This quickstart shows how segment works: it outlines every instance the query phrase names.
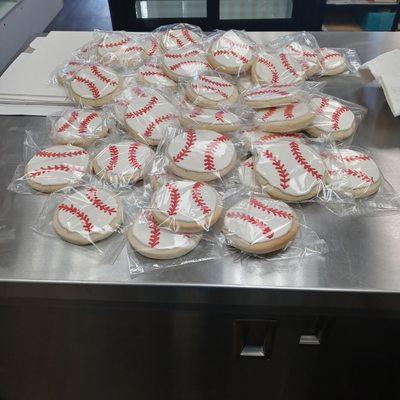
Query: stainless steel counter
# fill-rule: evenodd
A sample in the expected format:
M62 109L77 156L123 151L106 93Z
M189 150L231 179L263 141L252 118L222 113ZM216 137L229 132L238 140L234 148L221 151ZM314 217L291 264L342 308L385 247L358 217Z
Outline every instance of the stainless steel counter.
M30 229L44 201L44 196L15 195L6 190L22 151L23 136L26 129L45 130L45 119L38 117L16 117L0 116L1 145L0 150L0 219L5 219L6 224L14 225L14 240L0 244L0 297L22 297L150 302L165 302L187 304L264 305L278 307L335 307L344 309L359 308L370 310L400 310L400 236L400 215L372 217L338 218L316 203L303 208L308 224L326 241L330 251L324 256L308 257L303 264L292 267L282 267L268 263L263 268L239 264L226 257L223 261L197 264L141 275L134 279L130 278L124 251L114 265L102 265L79 252L71 251L71 245L39 236ZM354 144L367 147L371 150L383 173L396 189L400 192L400 122L392 116L381 89L373 85L364 86L358 77L327 78L327 92L365 106L369 110L354 139ZM321 46L356 48L362 62L400 46L400 33L322 33L315 33ZM264 33L265 40L276 34Z

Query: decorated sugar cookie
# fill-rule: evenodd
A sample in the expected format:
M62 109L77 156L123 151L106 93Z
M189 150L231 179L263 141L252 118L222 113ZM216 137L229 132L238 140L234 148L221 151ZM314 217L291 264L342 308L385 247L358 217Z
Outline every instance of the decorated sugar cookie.
M295 42L290 43L285 46L284 52L289 54L299 62L303 68L304 72L305 72L307 77L311 77L320 71L320 65L317 52L308 46L299 43L294 41Z
M69 92L72 98L79 104L96 107L104 105L110 102L118 94L121 89L121 81L119 76L110 68L102 66L96 64L92 64L81 68L75 74L70 84Z
M201 44L201 38L198 33L191 29L187 27L176 29L171 29L165 32L161 38L160 42L160 46L163 51L167 52L173 50L177 50L194 46Z
M212 131L191 129L178 135L170 141L166 151L166 154L169 160L168 169L181 178L194 180L209 181L223 177L235 167L236 157L236 152L232 142L227 136Z
M208 58L211 65L217 70L232 74L237 74L242 73L250 69L254 60L254 56L253 47L249 39L242 33L235 32L234 29L226 32L214 41L210 48Z
M161 226L177 232L194 233L209 229L220 217L222 210L222 200L216 190L210 186L202 182L184 181L171 181L159 187L154 193L151 200L152 213Z
M72 194L67 196L57 207L53 218L53 226L55 231L60 237L69 242L80 245L84 245L97 242L110 236L117 230L122 221L122 206L117 196L108 191L94 187L90 187L82 190L76 191Z
M247 130L241 133L245 142L245 146L246 150L254 153L257 152L258 148L263 146L264 144L268 144L274 141L279 140L285 140L298 141L296 140L304 141L304 137L301 133L297 132L279 133L270 133L262 131L257 131Z
M77 71L82 68L85 64L84 62L77 59L74 59L69 61L60 68L57 72L56 78L59 84L63 85L68 81L73 79Z
M206 109L206 108L195 107L190 109L185 110L181 113L180 120L181 125L185 128L190 128L212 130L221 133L226 133L233 132L240 127L240 118L235 114L229 111L225 110Z
M25 177L29 185L36 190L47 193L55 191L67 186L71 186L78 183L88 171L89 167L89 156L86 150L79 147L68 145L57 145L38 151L34 157L28 162L25 168Z
M139 68L138 75L138 80L144 83L151 85L175 89L177 88L177 83L169 77L163 70L160 64L153 62L149 62L144 64Z
M328 179L328 183L332 184L335 190L342 191L351 191L353 196L357 198L367 197L375 193L379 188L381 184L381 175L378 167L370 155L366 154L350 149L342 149L325 156L325 161L329 174Z
M154 153L152 149L143 143L132 141L125 141L120 143L110 144L97 154L92 163L93 169L98 176L112 183L121 183L126 184L135 182L142 179L144 173L149 169L154 157Z
M322 71L323 75L335 75L339 74L343 72L347 69L346 61L344 57L341 53L336 50L327 48L320 48L318 52L318 57L320 62L322 66Z
M275 198L288 201L299 201L309 199L318 194L325 179L327 174L325 164L318 154L310 147L305 144L298 141L293 141L284 140L280 141L275 141L261 147L258 152L258 157L255 167L256 180L261 184L263 190Z
M176 81L183 79L193 78L203 73L203 72L213 70L206 60L205 53L199 49L185 49L172 51L171 51L162 55L162 67L165 73L172 79Z
M260 85L262 86L257 86L243 92L242 95L244 100L247 105L255 109L260 109L269 107L287 105L299 101L298 95L296 94L297 88L293 85L278 85L274 86L268 85Z
M157 145L163 136L164 132L169 126L173 126L177 122L177 117L175 107L161 96L155 95L149 97L137 98L137 100L130 102L125 111L125 121L128 132L137 140L148 145Z
M314 115L311 109L306 103L299 102L285 106L268 108L257 112L254 117L254 123L259 129L271 132L289 132L303 129L308 126L313 119Z
M136 217L133 223L129 228L127 233L129 242L136 251L145 256L154 259L173 259L184 255L190 252L197 246L201 239L201 235L197 234L178 233L162 228L150 211L145 210Z
M310 135L316 137L327 136L331 136L336 140L343 140L351 136L356 131L356 125L354 113L346 106L331 98L317 96L311 100L311 104L315 111L315 116L310 125L306 130Z
M260 84L276 85L289 84L297 84L305 80L305 74L302 67L299 62L290 55L286 53L280 53L274 54L264 53L258 56L252 67L252 76L253 82Z
M283 248L296 237L299 225L297 217L293 209L283 202L258 196L255 196L242 200L226 211L222 231L226 238L229 244L243 251L256 254L264 254L279 250Z
M223 104L230 104L235 103L238 99L238 90L232 83L222 78L214 76L201 75L198 78L188 82L185 88L185 93L187 97L193 104L206 108L217 108Z
M58 144L70 144L80 146L85 146L91 144L96 140L107 135L108 130L103 117L99 112L92 110L74 109L65 111L54 125L52 136L53 141Z
M249 157L248 159L241 162L239 167L238 170L239 179L242 185L252 188L254 190L261 192L261 187L257 181L255 177L254 168L255 162L255 158L253 157Z

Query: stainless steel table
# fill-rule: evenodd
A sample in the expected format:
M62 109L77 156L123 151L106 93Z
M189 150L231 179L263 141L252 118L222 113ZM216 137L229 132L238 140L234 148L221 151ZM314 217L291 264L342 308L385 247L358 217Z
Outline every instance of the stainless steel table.
M70 246L61 241L46 239L29 229L44 201L42 196L15 195L5 190L19 161L25 129L45 130L45 118L24 116L16 117L0 116L1 149L0 154L0 215L7 224L14 226L14 239L0 244L0 296L11 298L31 298L120 301L193 304L254 305L300 308L310 307L400 311L400 215L391 216L338 218L316 203L303 208L307 221L327 243L330 252L324 256L308 257L304 263L293 268L284 268L268 263L263 268L235 263L229 258L216 262L203 263L165 270L130 278L124 251L114 265L101 265L97 261L70 251ZM371 150L383 173L396 189L400 191L400 122L392 116L381 89L372 84L366 86L356 77L327 78L326 92L368 107L368 112L355 137L354 144L367 147ZM317 32L316 36L321 46L356 48L362 62L400 46L400 33L335 33ZM263 33L265 41L277 34Z

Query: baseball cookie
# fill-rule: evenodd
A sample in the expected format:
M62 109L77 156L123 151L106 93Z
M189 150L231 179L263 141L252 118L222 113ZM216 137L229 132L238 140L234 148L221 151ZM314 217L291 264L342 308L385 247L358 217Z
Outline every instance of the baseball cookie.
M115 232L122 222L123 215L121 203L116 195L106 190L92 187L86 189L77 191L65 198L58 206L53 217L53 227L55 231L60 237L69 242L74 244L81 245L91 244L104 239L110 236Z
M302 67L297 60L288 54L284 53L274 54L265 53L258 56L252 67L251 71L253 82L260 84L276 85L289 84L297 84L304 81L305 77L305 74Z
M185 90L186 97L194 104L206 108L217 108L223 104L232 104L238 101L239 96L237 88L233 84L222 78L213 76L201 75L201 76L187 83Z
M85 64L83 61L74 60L70 60L57 71L56 77L57 81L60 85L64 86L67 81L72 80L78 70L82 68Z
M185 128L190 128L210 130L222 133L227 133L236 131L240 126L240 118L235 114L229 111L225 110L206 109L204 108L197 107L183 111L179 117L181 125Z
M346 61L342 54L334 49L324 48L320 48L318 52L318 57L322 67L322 75L335 75L339 74L343 72L347 69Z
M250 152L256 152L258 148L273 141L280 140L288 140L295 141L297 140L304 141L304 136L300 133L295 132L287 133L269 133L262 131L254 131L248 130L241 133L244 139L244 145L246 150Z
M137 216L132 224L129 228L127 234L129 242L135 250L146 257L154 259L173 259L184 255L190 252L197 246L201 239L201 234L184 234L170 231L162 228L150 211L146 210Z
M34 157L28 162L25 168L25 177L29 185L36 190L47 193L53 192L65 187L77 184L89 170L89 154L82 148L69 145L59 145L50 147L46 149L38 151Z
M367 197L377 192L381 184L381 175L378 167L374 161L369 155L349 149L342 149L326 156L325 161L329 174L328 179L328 183L332 184L333 188L340 191L351 191L353 196L357 198Z
M250 157L246 160L242 161L238 169L238 174L240 182L243 186L249 187L256 191L261 192L261 187L257 181L255 177L254 168L255 163L254 161L254 157Z
M248 106L254 109L259 109L277 106L287 105L299 101L299 96L295 93L299 90L293 85L279 85L275 86L267 85L260 85L262 86L257 86L245 91L242 93L243 99Z
M169 161L168 165L168 169L176 175L182 178L187 179L203 181L208 181L221 178L231 171L235 167L236 161L236 152L233 144L227 136L212 131L191 129L178 135L169 142L166 152Z
M94 107L99 107L111 102L114 97L122 90L121 78L112 69L102 66L93 64L93 65L83 67L76 72L69 86L69 92L72 99L79 104Z
M238 74L243 73L251 68L254 60L254 55L253 48L250 41L244 34L236 32L233 29L223 34L213 42L209 50L208 60L214 69L231 74Z
M202 182L184 181L171 181L158 188L153 194L151 201L152 212L157 221L164 227L177 232L188 233L195 233L207 230L219 219L222 211L222 201L220 196L214 188Z
M303 45L298 42L293 42L286 45L284 52L289 54L298 61L301 65L307 77L310 77L314 75L319 72L321 68L320 65L317 52L311 48L305 45Z
M160 47L164 52L168 52L172 50L177 50L185 48L192 46L201 45L201 39L200 35L193 30L187 27L183 27L178 29L171 29L165 32L162 36L160 42Z
M182 79L187 79L196 77L206 71L211 71L212 69L206 60L205 53L199 49L184 49L182 50L177 50L166 53L162 56L162 67L165 73L172 79L177 82Z
M105 123L103 116L98 112L92 110L74 109L64 112L54 125L52 137L53 141L58 144L70 144L78 146L86 146L92 143L98 139L106 136L108 132L108 128Z
M130 102L125 111L125 123L128 131L134 139L146 144L153 146L157 145L160 141L168 127L173 126L177 119L175 107L161 96L155 95L149 97L137 98L137 100Z
M163 70L160 64L148 62L144 64L139 68L138 73L138 78L137 76L138 81L146 84L174 89L178 88L177 87L177 83L169 77Z
M126 141L114 144L110 144L97 154L92 163L93 170L99 177L112 183L125 184L133 183L141 179L144 173L149 170L154 157L154 152L147 145L134 141Z
M256 196L242 200L226 211L222 231L229 244L245 252L256 254L265 254L285 248L290 242L295 239L299 226L297 217L293 209L283 202L262 197Z
M259 149L255 169L256 178L263 190L275 198L287 201L295 202L310 199L318 194L324 181L325 181L327 173L324 162L314 150L305 144L295 141L283 140L285 141L275 141L263 146Z
M287 132L300 130L306 128L314 118L314 114L310 108L306 103L299 102L285 106L268 108L257 112L254 117L254 123L257 128L269 132Z
M307 133L314 137L328 136L338 141L343 140L351 136L355 132L356 128L355 116L350 109L334 99L321 97L314 97L311 101L311 105L315 111L315 116L310 126L306 128Z

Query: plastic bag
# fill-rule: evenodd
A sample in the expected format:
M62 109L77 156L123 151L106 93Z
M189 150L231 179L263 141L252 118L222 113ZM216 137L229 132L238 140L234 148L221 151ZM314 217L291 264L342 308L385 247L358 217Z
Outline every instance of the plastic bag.
M159 89L165 88L173 90L176 90L178 87L177 83L166 74L163 69L161 63L159 63L157 59L151 59L146 62L138 69L137 76L137 82L152 86Z
M321 66L321 76L329 76L342 74L351 75L358 75L358 69L360 68L361 64L360 60L356 51L352 49L344 48L319 48L317 52L318 56Z

